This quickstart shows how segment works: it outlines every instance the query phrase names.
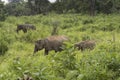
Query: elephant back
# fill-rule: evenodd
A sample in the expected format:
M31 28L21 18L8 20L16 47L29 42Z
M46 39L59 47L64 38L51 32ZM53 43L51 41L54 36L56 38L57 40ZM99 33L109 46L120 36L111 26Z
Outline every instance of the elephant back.
M57 36L53 36L47 37L48 42L49 41L57 41L61 42L69 40L68 37L67 37L63 35L59 36L55 35Z

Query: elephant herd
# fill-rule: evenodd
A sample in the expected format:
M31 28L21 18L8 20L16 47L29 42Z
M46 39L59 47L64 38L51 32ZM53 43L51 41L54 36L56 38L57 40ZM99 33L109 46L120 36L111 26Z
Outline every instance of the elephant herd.
M54 36L50 36L43 39L38 40L35 42L34 53L34 54L40 50L45 49L45 50L44 54L47 55L48 55L49 51L54 50L56 52L58 52L63 50L62 46L63 46L65 41L69 41L70 40L67 36L61 35L52 35ZM94 49L95 45L95 41L93 40L84 40L86 41L82 41L74 44L74 48L78 49L79 50L84 51L85 49L89 49L90 50ZM17 29L16 30L18 34L19 30L21 30L25 33L28 32L26 31L31 29L32 30L36 30L36 27L34 25L30 24L24 24L20 25L17 25Z

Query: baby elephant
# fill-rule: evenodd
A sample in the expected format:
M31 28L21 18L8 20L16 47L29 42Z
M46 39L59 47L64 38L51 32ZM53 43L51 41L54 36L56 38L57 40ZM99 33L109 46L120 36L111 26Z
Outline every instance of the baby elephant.
M30 29L32 30L36 30L36 27L34 25L30 24L20 24L18 25L17 26L17 30L16 28L17 34L21 29L24 33L28 32L26 31Z
M87 41L83 41L75 44L74 47L78 49L79 50L84 51L86 49L90 49L90 50L94 49L94 48L96 44L95 45L95 41L89 40L85 40Z
M65 36L49 36L51 37L47 37L47 38L36 41L35 44L34 53L36 53L38 51L43 49L44 47L45 51L45 55L48 55L48 53L50 50L54 50L56 52L64 50L62 48L62 46L64 41L68 41L68 38Z

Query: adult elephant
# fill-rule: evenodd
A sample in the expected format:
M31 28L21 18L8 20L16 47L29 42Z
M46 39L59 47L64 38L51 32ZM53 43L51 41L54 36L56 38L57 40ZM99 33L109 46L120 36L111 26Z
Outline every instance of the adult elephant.
M55 52L62 51L63 50L62 46L64 41L68 41L69 40L68 37L61 35L62 36L58 36L54 35L56 36L51 36L44 39L38 40L35 42L34 54L38 51L44 49L45 49L45 53L44 51L45 55L48 55L49 51L54 50Z
M32 30L36 30L36 27L34 25L30 24L21 24L17 25L17 30L16 28L17 34L21 29L24 33L28 32L26 31L31 29Z

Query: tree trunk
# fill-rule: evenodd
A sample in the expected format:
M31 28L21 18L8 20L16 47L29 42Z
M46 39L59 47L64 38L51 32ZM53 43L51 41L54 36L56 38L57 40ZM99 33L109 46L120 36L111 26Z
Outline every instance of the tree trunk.
M91 16L95 16L95 0L90 0L90 14Z

